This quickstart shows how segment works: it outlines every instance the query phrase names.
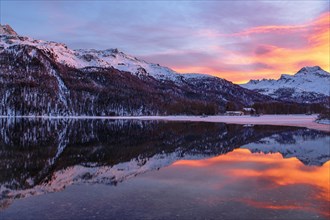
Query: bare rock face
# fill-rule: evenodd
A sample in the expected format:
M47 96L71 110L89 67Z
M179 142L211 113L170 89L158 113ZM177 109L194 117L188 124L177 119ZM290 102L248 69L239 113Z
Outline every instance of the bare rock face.
M17 34L8 24L4 25L1 25L0 23L0 35L13 35L17 36Z

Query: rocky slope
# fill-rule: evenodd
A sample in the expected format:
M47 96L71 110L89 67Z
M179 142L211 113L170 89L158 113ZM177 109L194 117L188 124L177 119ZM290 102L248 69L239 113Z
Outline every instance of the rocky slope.
M17 33L8 25L1 25L0 23L0 35L17 35Z
M255 102L266 102L272 100L271 98L243 88L223 79L211 76L199 74L179 74L168 68L146 62L125 54L115 49L101 50L72 50L63 44L33 39L17 35L9 26L1 26L0 45L0 115L122 115L177 114L213 114L224 112L227 102L233 102L238 107L251 105Z
M312 67L305 67L300 70L294 75L283 74L278 80L270 79L256 80L252 80L247 83L240 85L243 87L277 99L288 101L293 101L301 103L310 103L329 102L330 92L330 74L317 66Z

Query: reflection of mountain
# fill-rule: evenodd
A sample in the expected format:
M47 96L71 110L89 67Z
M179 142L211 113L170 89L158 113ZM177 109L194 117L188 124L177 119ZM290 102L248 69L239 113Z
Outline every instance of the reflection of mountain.
M0 160L0 193L3 204L9 202L5 199L18 198L60 190L69 185L77 183L96 183L115 184L128 178L147 171L161 168L181 159L198 159L223 154L248 143L254 142L277 133L279 140L283 143L288 140L292 142L292 133L295 137L300 135L305 140L318 140L326 137L326 133L299 128L264 126L245 127L240 125L228 125L220 123L160 122L113 120L58 120L0 119L0 157L5 159Z
M282 154L284 158L288 158L295 157L306 165L311 165L322 166L326 162L330 160L330 137L322 133L316 132L312 130L300 130L302 129L291 132L283 132L278 134L274 134L268 137L263 138L256 142L251 143L243 146L240 148L247 148L252 152L273 153L278 152Z

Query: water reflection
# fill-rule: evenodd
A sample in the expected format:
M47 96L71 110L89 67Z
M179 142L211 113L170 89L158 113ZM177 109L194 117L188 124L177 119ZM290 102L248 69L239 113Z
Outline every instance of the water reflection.
M200 197L199 200L211 204L219 199L223 202L227 200L244 203L257 208L298 210L312 202L311 210L325 215L324 201L329 202L329 162L330 158L329 147L329 133L301 128L270 126L252 126L230 125L221 123L136 121L128 120L59 120L25 119L0 119L0 204L3 210L7 210L15 199L61 191L71 185L86 183L90 184L115 185L139 174L169 166L161 172L149 172L147 175L160 179L174 175L180 171L180 181L186 184L200 184L206 189L219 190L223 193L231 192L234 196L221 198L219 195ZM299 198L307 188L309 193L314 194L306 199ZM294 196L277 198L277 190ZM250 196L241 196L243 192Z
M270 153L278 152L282 154L286 158L290 158L294 157L297 158L306 165L311 165L320 166L329 160L330 150L330 136L321 134L315 133L306 132L306 130L301 130L293 132L282 132L279 134L276 133L252 143L245 145L240 147L249 149L253 152L257 152Z
M240 194L239 199L236 195L227 197L227 199L238 201L258 208L268 209L313 211L322 215L329 216L329 208L330 176L329 172L330 168L330 160L321 166L306 166L296 158L285 159L280 153L267 154L259 153L252 153L247 149L237 149L230 153L209 159L196 161L184 160L178 161L173 164L172 168L180 173L193 172L201 178L211 180L204 183L204 187L210 188L214 190L221 190L227 192L229 188L235 188ZM286 191L287 188L293 196L278 194L278 192ZM201 184L195 182L190 179L188 184ZM255 196L251 197L251 194L258 195L264 194L268 196ZM205 177L205 174L214 176L214 178ZM300 191L300 195L294 194L294 192ZM212 202L215 198L211 198L208 202Z

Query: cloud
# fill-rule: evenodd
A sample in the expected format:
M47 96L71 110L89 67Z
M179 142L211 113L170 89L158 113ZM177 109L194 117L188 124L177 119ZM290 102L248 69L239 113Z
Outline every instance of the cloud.
M227 34L240 32L243 29L254 27L263 27L290 26L290 25L294 26L302 23L306 23L320 14L329 10L329 3L322 1L260 1L252 3L248 1L222 1L222 3L210 1L208 2L198 3L194 3L199 10L196 15L201 22L203 22L203 26L217 31L223 34Z
M237 82L245 82L252 78L260 79L261 78L278 78L281 73L294 73L302 67L301 64L318 65L329 72L329 47L329 24L329 13L324 13L314 20L305 24L301 24L296 26L279 26L275 28L270 28L267 26L254 27L243 31L239 33L228 36L222 36L219 38L230 38L231 43L220 47L214 47L213 54L226 54L226 56L219 56L217 60L218 69L215 65L205 64L207 67L212 69L212 74ZM191 67L188 70L193 71Z
M20 1L6 1L1 3L1 21L12 25L18 33L40 39L62 42L73 48L92 48L99 49L118 48L124 52L146 60L170 67L181 72L204 72L219 76L235 82L244 82L252 78L275 78L284 72L294 72L300 69L300 64L308 64L319 65L329 71L328 57L329 39L328 29L329 21L329 4L325 1L260 1L256 2L244 1L156 1L152 2L126 1L52 1L48 2L32 1L27 3ZM314 19L322 13L324 15Z
M239 83L244 83L251 79L270 78L279 78L280 74L285 73L293 74L299 70L303 65L319 65L329 72L329 14L327 11L313 20L309 20L305 23L299 23L295 25L273 25L257 26L245 29L237 33L223 34L212 29L199 29L196 35L211 43L207 48L202 48L189 51L185 50L178 50L163 54L152 54L141 57L150 61L159 63L163 65L172 67L175 70L183 73L188 72L200 72L212 74Z
M257 46L257 48L255 50L255 54L259 55L263 55L268 53L271 52L274 48L275 50L275 47L268 45L259 45L261 46Z

